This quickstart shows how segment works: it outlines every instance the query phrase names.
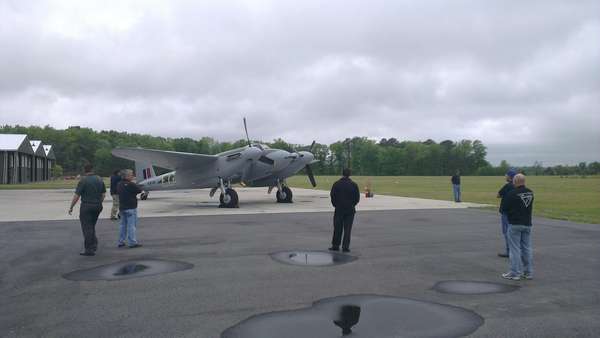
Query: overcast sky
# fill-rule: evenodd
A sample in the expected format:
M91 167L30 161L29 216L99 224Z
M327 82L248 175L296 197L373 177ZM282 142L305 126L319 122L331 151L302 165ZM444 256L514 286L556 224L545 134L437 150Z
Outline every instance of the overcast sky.
M212 137L223 142L244 138L242 117L247 116L251 138L269 141L279 137L293 143L328 143L354 136L408 140L481 139L488 148L488 160L496 165L502 158L517 166L542 161L545 165L600 160L600 1L394 1L264 1L54 1L0 0L0 124L49 125L60 129L73 125L174 137Z

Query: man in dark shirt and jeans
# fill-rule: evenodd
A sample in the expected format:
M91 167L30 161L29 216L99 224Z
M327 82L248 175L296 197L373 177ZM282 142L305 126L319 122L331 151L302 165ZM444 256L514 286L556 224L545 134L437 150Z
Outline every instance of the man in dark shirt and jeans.
M532 191L525 187L525 176L522 174L516 174L513 180L514 189L507 193L501 211L507 215L509 226L508 231L509 249L510 271L502 274L502 277L511 280L532 279L533 273L533 258L531 242L532 214L534 195Z
M349 248L350 244L351 231L355 212L355 207L358 203L360 199L360 193L357 184L348 177L351 175L350 169L343 169L343 177L333 184L330 194L331 202L335 209L334 216L334 230L332 242L332 246L329 250L338 252L343 232L343 238L342 247L344 252L350 252Z
M508 219L505 213L502 212L502 210L506 195L514 188L512 181L516 174L516 170L511 169L507 171L505 177L506 183L499 191L496 198L501 198L500 206L499 210L501 215L501 223L502 227L501 228L505 244L505 251L501 253L497 253L499 257L509 257L509 247L507 234L508 224Z
M461 196L460 185L461 183L460 172L458 169L455 174L451 178L451 180L453 187L454 202L461 202Z
M95 228L99 215L103 208L101 203L104 201L106 190L103 180L98 176L93 173L93 167L90 163L84 166L84 175L79 181L68 212L71 216L74 207L81 197L81 204L79 217L84 238L84 251L79 255L88 256L94 256L98 246L98 242L95 231Z
M123 172L123 178L119 183L117 187L117 192L119 196L119 208L121 217L120 228L120 234L118 242L118 247L124 247L126 237L129 248L134 248L142 246L136 239L136 230L138 218L137 215L137 195L143 191L134 181L133 171L129 169L125 169Z

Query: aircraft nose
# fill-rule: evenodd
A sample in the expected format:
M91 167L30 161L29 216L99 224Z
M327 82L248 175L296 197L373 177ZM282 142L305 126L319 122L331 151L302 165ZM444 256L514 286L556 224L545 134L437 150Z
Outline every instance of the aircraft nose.
M314 155L311 153L307 151L302 151L298 153L301 155L302 155L302 161L306 164L308 164L314 160Z

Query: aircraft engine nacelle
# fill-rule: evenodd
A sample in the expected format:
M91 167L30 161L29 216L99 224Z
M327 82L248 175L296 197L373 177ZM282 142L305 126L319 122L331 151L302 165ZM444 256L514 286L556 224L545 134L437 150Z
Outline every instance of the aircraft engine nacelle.
M266 157L273 161L273 171L276 172L280 171L288 167L291 162L295 159L295 155L283 150L277 150L266 155Z

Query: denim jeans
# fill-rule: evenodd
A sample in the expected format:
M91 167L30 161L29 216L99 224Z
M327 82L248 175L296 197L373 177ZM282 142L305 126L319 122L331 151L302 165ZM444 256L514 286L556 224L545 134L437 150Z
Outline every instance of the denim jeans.
M453 184L453 188L454 198L455 202L457 202L461 201L461 197L460 184Z
M508 231L510 267L510 272L515 275L527 274L532 275L533 273L532 249L531 238L531 226L517 225L509 224Z
M137 218L137 209L127 209L125 210L121 210L120 214L121 216L120 229L119 244L124 244L126 237L129 246L137 244L136 234Z
M507 215L503 213L501 213L501 217L502 231L503 237L505 241L505 252L508 256L509 252L509 248L508 229L509 225Z

